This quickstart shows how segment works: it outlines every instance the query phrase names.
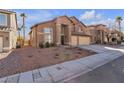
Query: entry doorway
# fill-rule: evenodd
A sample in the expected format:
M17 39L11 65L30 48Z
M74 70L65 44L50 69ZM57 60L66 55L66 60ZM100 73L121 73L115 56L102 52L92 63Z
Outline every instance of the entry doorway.
M68 25L66 25L62 24L61 27L61 45L66 45L68 42L68 32L69 34L68 29Z
M0 37L0 52L3 52L3 37Z
M65 42L63 34L61 37L61 45L64 45L64 40Z

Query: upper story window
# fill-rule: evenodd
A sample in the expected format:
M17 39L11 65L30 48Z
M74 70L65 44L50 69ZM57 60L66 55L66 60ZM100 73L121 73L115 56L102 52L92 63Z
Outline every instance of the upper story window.
M0 25L3 26L7 26L7 14L0 13Z
M52 28L44 28L43 32L46 34L50 34L52 32Z

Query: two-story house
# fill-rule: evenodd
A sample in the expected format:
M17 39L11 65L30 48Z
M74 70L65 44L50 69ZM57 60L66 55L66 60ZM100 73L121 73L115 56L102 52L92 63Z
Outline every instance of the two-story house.
M30 44L34 47L38 47L40 43L44 43L48 42L50 43L54 43L58 45L74 45L72 46L83 45L90 44L90 36L86 31L86 26L82 23L76 18L74 17L60 16L56 18L55 18L52 20L51 20L44 22L39 23L32 26L31 29L30 34L29 32L30 38Z
M107 40L107 35L108 35L110 31L107 27L106 25L100 24L96 24L98 25L93 25L87 26L87 31L90 33L91 37L91 44L97 43L101 44L109 42Z
M0 52L1 52L12 49L12 48L16 48L16 43L17 37L16 39L17 27L17 22L16 13L11 11L5 10L0 9Z

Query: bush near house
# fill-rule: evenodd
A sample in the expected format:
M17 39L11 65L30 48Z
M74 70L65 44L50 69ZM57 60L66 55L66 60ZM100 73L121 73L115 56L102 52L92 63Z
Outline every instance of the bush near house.
M18 37L17 38L17 43L16 48L20 48L23 47L24 43L24 40L22 36Z
M20 45L16 45L16 48L21 48L21 46Z
M118 39L117 44L121 44L122 42L123 41L119 40Z
M116 38L112 38L112 42L116 42L118 40Z
M44 44L42 41L40 44L39 42L39 47L42 48L47 48L52 47L56 47L56 44L55 43L51 43L47 42Z
M45 48L49 48L50 47L50 43L48 42L45 43Z
M39 42L39 47L42 48L44 48L44 44L41 42L40 44Z
M51 48L52 47L56 47L56 44L54 43L50 43Z

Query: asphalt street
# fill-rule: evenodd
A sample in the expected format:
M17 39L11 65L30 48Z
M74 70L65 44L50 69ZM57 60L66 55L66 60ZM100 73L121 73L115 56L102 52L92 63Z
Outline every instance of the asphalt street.
M67 81L67 83L124 83L124 55L120 57L115 60L112 61L96 69L85 74L71 80Z

